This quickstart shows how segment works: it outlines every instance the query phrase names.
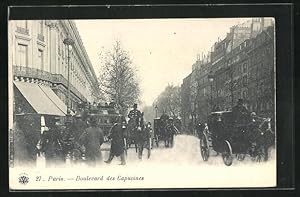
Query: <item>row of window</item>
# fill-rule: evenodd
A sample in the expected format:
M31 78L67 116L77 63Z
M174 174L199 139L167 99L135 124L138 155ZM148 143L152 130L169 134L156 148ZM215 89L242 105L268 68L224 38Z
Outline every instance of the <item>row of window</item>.
M17 65L27 67L28 65L28 45L26 45L18 43L17 49L16 62ZM36 65L38 69L43 70L44 70L44 53L42 49L38 49L37 54L38 59L37 60L37 65Z
M28 21L26 20L21 20L16 22L17 31L20 33L27 34L29 34ZM44 40L44 22L43 20L39 20L37 24L38 35L38 39L42 40L43 42Z
M28 65L28 45L18 43L17 48L16 61L16 65L27 67ZM74 69L71 69L70 70L70 82L81 92L83 92L85 87L85 85L82 85L82 82L79 82L79 77L74 74ZM44 70L44 52L42 49L38 49L37 52L37 58L36 65L35 65L37 69ZM60 70L60 74L61 72L67 79L67 64L63 64L63 62L62 61L60 65L60 61L58 61ZM72 67L74 68L73 65L73 63L71 63Z

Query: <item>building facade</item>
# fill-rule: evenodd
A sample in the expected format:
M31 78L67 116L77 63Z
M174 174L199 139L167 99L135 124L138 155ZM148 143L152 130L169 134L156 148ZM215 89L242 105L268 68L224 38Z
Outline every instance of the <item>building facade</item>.
M11 69L13 77L12 82L21 82L34 83L49 87L58 96L61 101L67 105L68 85L68 68L69 70L70 94L70 107L74 112L79 102L95 102L99 96L97 78L91 63L82 42L74 21L68 20L22 20L18 21L9 21L9 68ZM70 47L64 44L64 41L68 36L74 40L74 44Z
M185 79L183 84L185 88L188 82L190 83L190 108L187 103L183 104L185 109L190 109L190 113L185 116L195 116L199 122L205 122L207 116L211 111L226 110L231 110L236 103L238 99L242 98L245 102L245 106L251 111L255 111L258 115L272 117L274 116L275 108L275 83L274 79L275 73L274 46L274 20L270 18L254 18L242 24L231 27L229 32L223 40L219 40L213 45L211 50L206 57L202 57L202 60L197 59L193 66L189 81ZM181 96L187 97L185 94Z
M184 130L187 131L191 121L191 104L190 106L191 101L190 94L191 96L190 84L191 78L191 74L190 74L185 78L184 77L183 82L181 85L181 109L182 125Z
M236 103L239 98L243 99L247 108L251 111L253 111L263 116L270 116L274 115L275 85L274 77L275 75L274 50L274 26L270 26L255 37L246 40L237 47L227 54L225 66L215 72L215 81L214 85L218 96L214 99L214 103L222 110L230 110Z

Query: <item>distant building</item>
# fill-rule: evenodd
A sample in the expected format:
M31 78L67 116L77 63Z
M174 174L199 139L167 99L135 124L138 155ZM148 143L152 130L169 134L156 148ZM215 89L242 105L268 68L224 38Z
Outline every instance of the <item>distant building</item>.
M248 52L249 58L248 71L248 75L247 77L248 81L247 86L248 90L247 95L248 101L248 105L250 110L262 115L267 116L274 116L275 108L275 83L274 79L275 73L275 64L274 31L274 26L270 26L265 30L254 38L250 40L250 49Z
M187 130L191 121L191 104L190 106L191 100L190 96L191 94L190 86L191 78L191 74L184 79L183 78L183 82L181 85L181 111L182 125L185 130Z
M231 109L236 103L239 98L244 99L245 103L249 110L254 111L260 115L271 116L274 112L274 96L275 91L274 72L274 26L271 26L256 36L256 37L246 40L233 50L226 57L226 61L225 66L215 72L215 81L214 85L218 94L214 101L222 110Z
M197 92L197 112L196 110L197 116L197 120L201 122L206 122L206 118L209 113L213 107L212 102L212 92L211 87L212 89L212 84L209 80L208 76L210 73L211 62L209 61L203 61L198 70L197 83L198 81Z
M246 107L251 111L255 111L258 115L267 116L274 116L274 110L275 87L274 76L274 20L271 18L254 18L242 24L231 27L229 32L223 40L219 40L213 45L211 50L205 58L199 59L193 64L193 68L191 73L184 81L182 86L186 87L187 82L190 82L190 99L189 108L185 102L183 110L190 109L191 117L196 117L198 121L202 122L206 120L207 115L212 111L217 110L231 110L239 98L243 98L246 103ZM209 82L209 75L211 79ZM190 81L187 80L188 77Z

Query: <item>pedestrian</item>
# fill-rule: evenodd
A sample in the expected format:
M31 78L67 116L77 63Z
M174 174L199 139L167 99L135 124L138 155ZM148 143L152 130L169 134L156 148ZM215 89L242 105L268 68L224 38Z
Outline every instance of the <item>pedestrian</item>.
M232 110L234 121L238 124L242 124L249 121L250 117L250 113L243 104L244 104L244 103L243 99L238 99L237 105L235 107L234 106Z
M65 160L62 144L62 136L60 131L56 124L59 120L59 118L55 117L49 117L47 124L47 126L43 132L41 139L42 151L43 152L45 153L46 167L56 167L63 164Z
M79 139L82 134L87 127L87 123L84 121L83 120L81 114L77 114L76 116L75 114L75 119L71 127L72 127L71 130L74 140L73 145L73 149L72 158L74 163L76 163L80 161L84 156L84 152L85 152L83 145L80 144Z
M15 166L27 166L31 167L36 165L36 156L38 152L36 146L40 137L38 131L34 130L34 127L31 126L32 121L30 121L25 117L24 116L26 115L16 115L13 127L13 153L11 153L15 156L13 157Z
M86 159L88 165L94 167L98 164L99 164L102 159L100 148L104 141L104 137L103 133L101 129L97 127L97 121L96 117L92 116L89 121L89 125L87 129L83 132L79 139L80 144L84 145L85 149L85 153Z
M149 148L152 149L154 140L155 136L154 138L154 133L152 128L151 126L151 122L148 122L146 126L146 129L147 139L149 139L149 143L148 141L149 145Z
M125 157L125 145L124 141L125 135L125 130L123 122L121 117L117 119L117 120L113 126L108 137L110 140L111 138L111 147L109 157L107 161L104 161L109 164L113 160L114 156L118 157L119 155L121 159L121 164L119 165L124 165L126 164Z
M83 120L82 115L83 114L76 114L75 116L75 120L73 124L72 125L72 129L71 129L73 133L74 139L76 142L80 139L79 138L83 132L87 127L87 123Z

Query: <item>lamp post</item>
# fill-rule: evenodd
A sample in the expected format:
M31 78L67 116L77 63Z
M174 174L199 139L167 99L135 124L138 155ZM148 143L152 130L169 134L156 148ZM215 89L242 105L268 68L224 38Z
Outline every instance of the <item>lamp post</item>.
M70 58L70 51L72 48L73 43L74 45L74 41L69 35L68 33L67 39L66 37L63 41L63 42L66 46L67 44L68 50L68 55L67 59L68 57L67 63L68 67L67 74L67 84L68 82L67 87L67 116L71 115L70 114L70 64L69 66Z
M209 96L211 96L210 100L211 104L211 111L213 111L213 102L212 89L214 78L214 74L213 76L212 71L210 71L210 73L208 75L208 79L210 83L210 87L211 91L210 89L211 95Z
M157 119L158 113L158 106L157 105L155 107L156 117Z

